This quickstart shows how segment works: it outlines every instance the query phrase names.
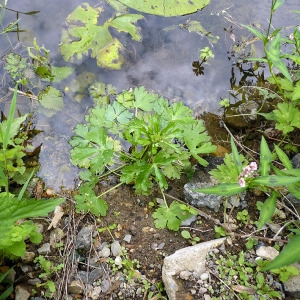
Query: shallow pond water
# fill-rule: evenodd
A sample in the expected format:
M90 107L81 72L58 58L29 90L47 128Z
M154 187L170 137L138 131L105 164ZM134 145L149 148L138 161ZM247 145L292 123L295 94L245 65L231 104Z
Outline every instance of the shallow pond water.
M97 66L94 59L87 57L73 64L75 71L68 80L59 85L60 90L65 91L64 99L65 109L48 119L42 114L36 114L36 120L37 128L44 131L33 141L36 145L43 143L40 159L41 169L38 175L44 179L47 185L57 189L62 185L72 189L74 185L74 180L78 171L69 164L69 146L68 142L75 124L84 120L84 114L92 104L91 98L86 97L81 101L74 101L79 96L75 93L81 88L85 88L96 80L112 84L120 91L131 87L144 85L148 89L173 101L182 101L194 109L196 115L206 112L218 113L220 98L229 97L233 82L238 83L247 69L247 65L235 66L240 54L247 54L248 48L243 49L243 39L249 41L252 37L247 30L242 28L241 24L254 24L263 28L267 28L269 13L270 1L260 1L234 0L220 1L212 0L210 4L201 11L191 15L178 17L166 18L144 14L145 18L137 23L141 28L142 40L138 42L134 41L128 36L122 36L122 41L126 49L126 62L121 70L114 71L102 69ZM24 0L8 2L8 8L22 12L40 11L33 15L18 14L20 19L19 26L25 32L14 33L0 36L0 53L2 57L20 42L24 45L31 45L35 36L39 45L44 45L50 52L52 65L69 65L62 58L59 52L59 45L66 18L82 1L57 1ZM289 26L297 24L296 15L290 11L299 9L298 0L288 0L274 17L274 26ZM193 62L199 60L199 49L210 46L215 56L209 63L204 65L204 75L196 76L192 66ZM188 31L178 24L184 24L190 20L199 21L204 28L219 39L217 43L212 44L207 36ZM34 105L25 97L19 96L19 108L23 114L34 109ZM16 20L16 12L6 11L3 25ZM7 111L10 97L3 97L0 105L2 110ZM261 56L261 45L254 41L256 55ZM13 84L9 82L2 82L3 89L6 93L8 86ZM94 0L88 2L92 6L105 4ZM251 82L256 79L248 78ZM238 49L239 53L232 51Z

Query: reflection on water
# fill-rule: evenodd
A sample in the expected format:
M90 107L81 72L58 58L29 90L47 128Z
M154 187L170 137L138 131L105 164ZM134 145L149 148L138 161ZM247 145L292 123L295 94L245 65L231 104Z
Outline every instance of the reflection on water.
M200 12L189 16L166 18L146 15L144 21L139 21L138 25L142 27L142 39L141 43L133 41L128 37L121 36L121 40L126 49L126 64L122 70L114 71L99 69L93 59L87 58L83 61L75 64L76 70L69 82L59 86L64 91L66 86L76 85L76 76L84 72L94 73L94 80L113 84L119 91L130 87L144 85L147 89L152 90L173 101L182 101L194 109L196 113L209 112L217 113L220 98L230 97L230 89L250 80L254 82L258 79L251 69L245 65L237 63L238 57L237 53L230 52L234 46L241 50L243 38L249 40L252 36L239 25L252 23L265 29L268 21L270 1L248 0L237 1L233 0L221 1L212 0L210 5ZM84 121L84 113L92 103L88 97L80 102L74 101L77 92L76 88L65 95L65 110L48 119L41 115L36 116L37 127L45 132L36 140L36 144L43 142L41 157L42 167L40 173L48 185L57 188L63 183L67 187L72 188L76 171L68 162L68 153L69 149L68 140L72 134L72 129L76 123ZM9 3L7 7L24 12L34 10L41 11L36 15L21 15L20 27L27 32L19 32L19 40L26 45L30 45L35 36L39 45L43 45L51 51L52 63L56 65L66 65L57 51L66 17L83 1L58 1L23 0ZM291 10L298 9L298 0L288 0L280 9L280 18L274 17L274 26L286 26L296 24L295 19L291 18ZM190 33L178 24L186 23L189 19L199 21L204 28L214 36L220 36L218 44L210 45L208 37L195 33ZM0 53L1 57L18 42L17 34L11 33L9 36L11 45L5 35L0 36ZM192 63L199 60L199 49L211 45L215 57L206 64L199 65ZM15 13L7 11L3 23L14 21ZM22 114L33 108L26 104L21 107ZM254 42L256 54L261 55L259 43ZM89 1L90 5L99 5L98 1ZM81 86L82 80L78 80L78 91ZM2 109L6 110L5 103L0 103ZM203 71L205 75L197 76ZM109 12L105 17L109 17Z

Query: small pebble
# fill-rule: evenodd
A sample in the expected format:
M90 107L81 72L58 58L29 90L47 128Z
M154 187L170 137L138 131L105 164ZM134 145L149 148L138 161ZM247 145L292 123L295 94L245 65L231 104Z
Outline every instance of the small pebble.
M164 248L165 244L166 243L162 243L158 245L157 249L161 249L160 250Z
M204 281L208 280L209 276L208 273L203 273L200 275L200 279Z
M125 242L130 243L132 238L132 235L126 234L124 238L123 239Z
M46 254L50 252L50 243L46 243L44 244L39 248L37 250L41 255Z
M101 251L98 252L98 255L101 257L109 257L110 255L110 249L108 247L104 247Z
M115 260L115 264L118 266L122 266L122 260L120 256L116 256Z
M42 281L38 278L33 278L35 279L30 279L26 282L31 285L36 286L36 284L40 284L41 282Z
M179 275L180 278L184 280L189 280L189 277L193 274L189 271L181 271Z
M115 256L115 257L120 255L122 251L122 248L119 242L118 241L114 241L111 245L111 251L113 256Z

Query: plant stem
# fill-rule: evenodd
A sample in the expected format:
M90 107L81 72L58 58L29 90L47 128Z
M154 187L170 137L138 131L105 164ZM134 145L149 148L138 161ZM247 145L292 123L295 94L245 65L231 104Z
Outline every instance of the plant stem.
M119 183L106 191L97 196L97 198L99 198L113 190L123 184L123 182L121 182Z
M162 188L160 186L160 190L162 194L164 202L166 207L168 207L168 206L165 195Z

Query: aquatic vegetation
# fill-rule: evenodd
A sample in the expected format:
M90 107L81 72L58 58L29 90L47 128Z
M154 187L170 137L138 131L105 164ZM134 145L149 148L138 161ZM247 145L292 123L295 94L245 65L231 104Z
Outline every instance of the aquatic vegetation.
M68 17L66 21L68 27L62 31L62 35L60 49L61 53L66 61L73 61L75 57L80 60L84 55L88 55L89 51L91 51L91 57L96 58L97 64L98 66L111 69L120 69L124 59L121 53L123 51L124 47L118 38L112 36L109 29L113 28L120 32L124 32L130 34L133 40L140 41L141 37L139 31L141 30L135 24L138 20L143 19L143 15L133 14L118 14L105 21L103 25L98 25L98 19L105 10L101 7L92 8L88 3L83 3L74 10Z
M72 74L74 70L72 67L65 67L52 66L50 63L50 51L43 46L39 46L35 38L32 47L27 47L27 56L24 57L17 53L11 52L6 56L4 68L10 75L13 80L24 87L27 93L26 95L30 96L36 100L40 106L38 109L46 115L50 117L59 111L63 109L64 106L62 93L53 86L50 86L49 83L60 82ZM38 91L37 95L34 94Z

